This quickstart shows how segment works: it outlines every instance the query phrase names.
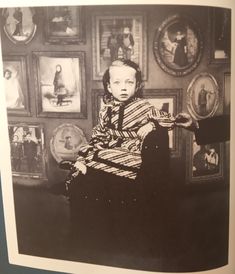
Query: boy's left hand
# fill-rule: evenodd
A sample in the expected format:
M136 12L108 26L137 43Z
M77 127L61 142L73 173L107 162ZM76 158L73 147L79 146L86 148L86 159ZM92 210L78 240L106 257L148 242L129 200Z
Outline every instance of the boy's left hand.
M149 133L154 129L154 127L152 123L148 123L146 124L140 128L137 132L138 137L142 139L144 139L148 134Z

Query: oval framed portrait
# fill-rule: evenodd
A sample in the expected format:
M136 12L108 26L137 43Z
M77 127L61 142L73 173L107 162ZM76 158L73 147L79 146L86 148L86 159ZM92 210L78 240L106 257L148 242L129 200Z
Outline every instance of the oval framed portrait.
M188 110L192 116L196 119L201 119L213 116L217 109L219 104L219 88L216 80L211 74L207 73L200 73L193 78L187 90L187 104Z
M59 126L54 130L53 135L50 141L50 149L52 154L54 158L58 163L62 161L63 160L76 160L77 156L77 154L81 146L87 144L87 141L85 136L82 130L78 127L74 125L70 124L63 124Z
M2 16L4 20L4 29L5 33L10 40L14 43L17 44L17 43L26 44L30 42L33 38L35 34L37 27L37 26L34 21L35 12L35 8L21 7L18 7L14 8L7 8L3 9L2 14Z
M166 72L174 76L183 76L190 73L192 71L197 67L200 61L202 55L203 43L201 35L200 29L196 23L190 18L185 15L176 14L165 19L162 23L158 28L155 33L154 39L153 50L155 58L161 68Z

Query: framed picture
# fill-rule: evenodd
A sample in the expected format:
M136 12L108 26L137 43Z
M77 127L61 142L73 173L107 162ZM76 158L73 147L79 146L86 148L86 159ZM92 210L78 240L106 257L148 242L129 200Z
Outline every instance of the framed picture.
M158 109L169 113L175 116L177 114L182 111L182 90L180 89L148 89L144 91L144 98L145 98L153 105ZM176 157L180 156L180 148L181 150L180 141L180 129L177 127L170 131L169 132L169 146L171 151L171 155Z
M6 104L7 110L9 115L26 116L30 116L29 103L29 98L28 79L27 74L28 70L25 56L17 55L10 55L6 56L3 56L3 70L5 93Z
M35 10L34 8L24 7L17 7L15 8L5 8L2 10L3 24L3 28L6 35L13 43L18 44L26 44L30 42L33 38L35 34L37 27L35 23Z
M187 174L188 182L214 182L220 179L223 179L224 173L224 147L222 143L216 143L204 145L198 145L195 139L194 134L191 134L189 140L187 152L188 165L187 170Z
M190 18L185 15L175 14L165 19L157 29L155 33L153 50L155 58L161 68L166 72L174 76L183 76L193 71L198 65L201 59L203 46L203 42L200 29L196 23Z
M11 162L12 172L13 176L27 177L38 178L46 178L45 167L45 157L44 134L42 125L37 124L19 123L10 123L8 127L10 145L11 157Z
M207 73L200 73L193 78L187 90L187 104L188 110L192 116L196 119L201 119L209 117L214 115L218 107L219 103L219 88L216 80L211 74Z
M85 67L85 54L82 52L33 52L34 72L35 83L37 94L37 112L38 116L45 117L81 118L86 118L86 102Z
M147 44L146 35L146 20L145 13L141 12L134 12L129 13L124 12L120 13L104 13L94 14L92 18L92 40L93 62L93 79L97 81L101 79L105 71L115 59L120 58L129 59L139 64L140 67L143 74L143 79L147 80L147 49L146 42Z
M178 89L155 89L151 90L149 89L144 91L144 97L153 105L158 109L168 112L174 115L180 112L182 107L181 104L182 100L181 99L182 90ZM93 108L93 125L95 126L98 122L98 117L99 111L102 107L104 105L103 100L103 90L94 90L93 93L93 104L92 102ZM180 142L179 138L180 134L179 128L175 128L171 131L169 131L169 144L171 151L171 155L175 157L180 155Z
M72 6L59 6L55 7L46 7L45 10L46 15L45 26L45 38L48 43L63 44L71 44L75 43L84 42L84 32L83 19L84 8L80 7Z
M209 49L210 51L209 53L210 63L225 63L230 62L231 52L231 9L220 8L216 8L214 7L209 9L209 27L211 35L210 36L210 45Z
M54 130L53 135L50 141L50 149L52 154L54 158L58 163L62 161L63 160L76 160L78 154L79 148L83 145L87 143L87 141L83 132L80 128L72 124L63 124L59 126Z

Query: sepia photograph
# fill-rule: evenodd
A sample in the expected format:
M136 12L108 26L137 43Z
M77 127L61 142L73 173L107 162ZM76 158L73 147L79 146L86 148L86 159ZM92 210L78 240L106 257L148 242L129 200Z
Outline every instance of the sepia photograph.
M70 1L59 4L20 5L0 7L1 68L0 95L2 140L0 144L1 156L0 235L0 273L10 273L74 273L194 273L205 271L209 274L234 274L229 269L231 262L231 210L230 195L232 191L232 136L231 132L232 90L231 26L233 9L225 5L220 7L188 4L121 4L78 4L70 5Z

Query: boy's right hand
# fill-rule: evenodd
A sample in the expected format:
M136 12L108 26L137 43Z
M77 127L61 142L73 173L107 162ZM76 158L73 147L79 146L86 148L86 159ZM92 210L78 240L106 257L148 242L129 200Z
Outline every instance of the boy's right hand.
M87 170L87 169L86 165L80 162L81 161L76 161L74 164L74 168L75 168L81 172L82 174L86 174Z

